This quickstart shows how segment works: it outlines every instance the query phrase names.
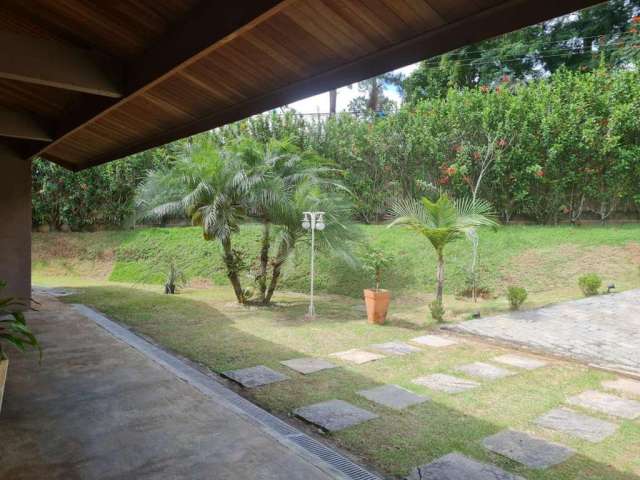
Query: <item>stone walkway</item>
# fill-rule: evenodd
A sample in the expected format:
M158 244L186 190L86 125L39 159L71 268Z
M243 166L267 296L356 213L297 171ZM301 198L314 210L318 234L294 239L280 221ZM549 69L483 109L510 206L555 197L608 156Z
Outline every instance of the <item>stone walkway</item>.
M504 315L472 320L448 328L454 331L478 335L530 347L537 350L571 358L601 367L618 370L640 375L640 290L630 290L622 293L596 296L529 311L515 312Z

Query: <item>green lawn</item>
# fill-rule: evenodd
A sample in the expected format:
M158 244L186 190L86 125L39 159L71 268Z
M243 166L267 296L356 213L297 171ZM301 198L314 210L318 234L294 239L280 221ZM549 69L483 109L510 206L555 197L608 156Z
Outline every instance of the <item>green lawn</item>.
M302 376L280 365L280 361L303 356L325 356L329 353L391 340L407 340L434 328L423 321L396 316L385 326L368 326L359 307L360 300L323 294L318 304L319 317L313 321L305 321L306 298L298 294L279 294L277 307L269 308L248 308L235 306L229 288L188 289L175 296L161 295L157 286L135 286L69 277L40 277L34 278L37 283L72 287L78 293L64 300L91 305L174 351L202 364L216 372L262 364L288 374L292 380L243 392L259 405L285 418L297 407L332 398L342 399L377 413L380 418L326 437L384 473L399 477L407 474L412 467L427 462L452 451L459 451L480 460L492 462L529 479L561 480L578 479L623 480L638 478L632 472L640 472L640 424L621 420L619 433L596 445L535 427L531 420L562 403L567 396L592 388L599 388L600 382L613 375L568 362L552 361L548 367L492 382L486 382L478 390L456 395L439 394L413 384L410 379L433 372L452 373L455 366L473 361L489 359L507 350L469 340L445 349L425 349L421 353L385 359L359 366L344 363L340 368ZM481 438L509 427L524 430L575 448L578 453L567 462L545 471L533 471L498 456L487 453L480 444ZM354 391L392 382L430 397L433 401L398 412L376 405L357 395Z

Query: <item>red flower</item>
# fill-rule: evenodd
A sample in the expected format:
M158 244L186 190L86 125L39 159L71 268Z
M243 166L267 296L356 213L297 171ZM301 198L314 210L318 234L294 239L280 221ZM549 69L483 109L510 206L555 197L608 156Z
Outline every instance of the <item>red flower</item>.
M495 92L498 93L502 92L501 91L501 87L499 86L498 86L495 88Z
M451 176L455 175L457 171L455 167L452 166L448 168L447 169L446 171L447 175Z
M480 87L480 91L483 93L488 93L489 89L489 87L485 85L483 85Z
M505 75L502 76L501 81L503 83L509 83L510 81L510 76L505 74Z
M539 177L544 177L544 170L541 169L537 171L536 174Z
M631 21L631 23L636 24L640 24L640 16L634 16Z
M507 140L503 138L499 140L498 143L499 146L504 148L507 144Z
M437 183L441 185L445 185L449 183L449 177L442 177L438 179Z

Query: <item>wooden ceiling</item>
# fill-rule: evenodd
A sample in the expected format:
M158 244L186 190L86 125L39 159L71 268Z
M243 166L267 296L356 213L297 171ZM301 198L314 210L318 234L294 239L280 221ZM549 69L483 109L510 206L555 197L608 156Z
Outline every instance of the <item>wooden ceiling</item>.
M87 0L4 0L0 7L0 140L25 158L38 155L77 171L228 123L296 100L369 77L472 43L598 3L601 0L567 0L551 2L536 0L241 0L230 1L162 0L114 0L99 2Z

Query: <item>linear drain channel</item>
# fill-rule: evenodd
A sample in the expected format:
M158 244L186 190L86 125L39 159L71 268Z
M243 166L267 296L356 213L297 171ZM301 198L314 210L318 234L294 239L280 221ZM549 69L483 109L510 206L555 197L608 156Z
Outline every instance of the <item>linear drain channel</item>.
M81 304L72 304L77 311L93 321L117 338L144 354L207 396L222 398L228 402L231 408L242 411L244 414L268 428L272 435L280 436L318 458L346 477L353 480L382 480L378 477L342 455L271 414L234 392L212 377L134 333L127 328L111 320L102 314L91 308Z

